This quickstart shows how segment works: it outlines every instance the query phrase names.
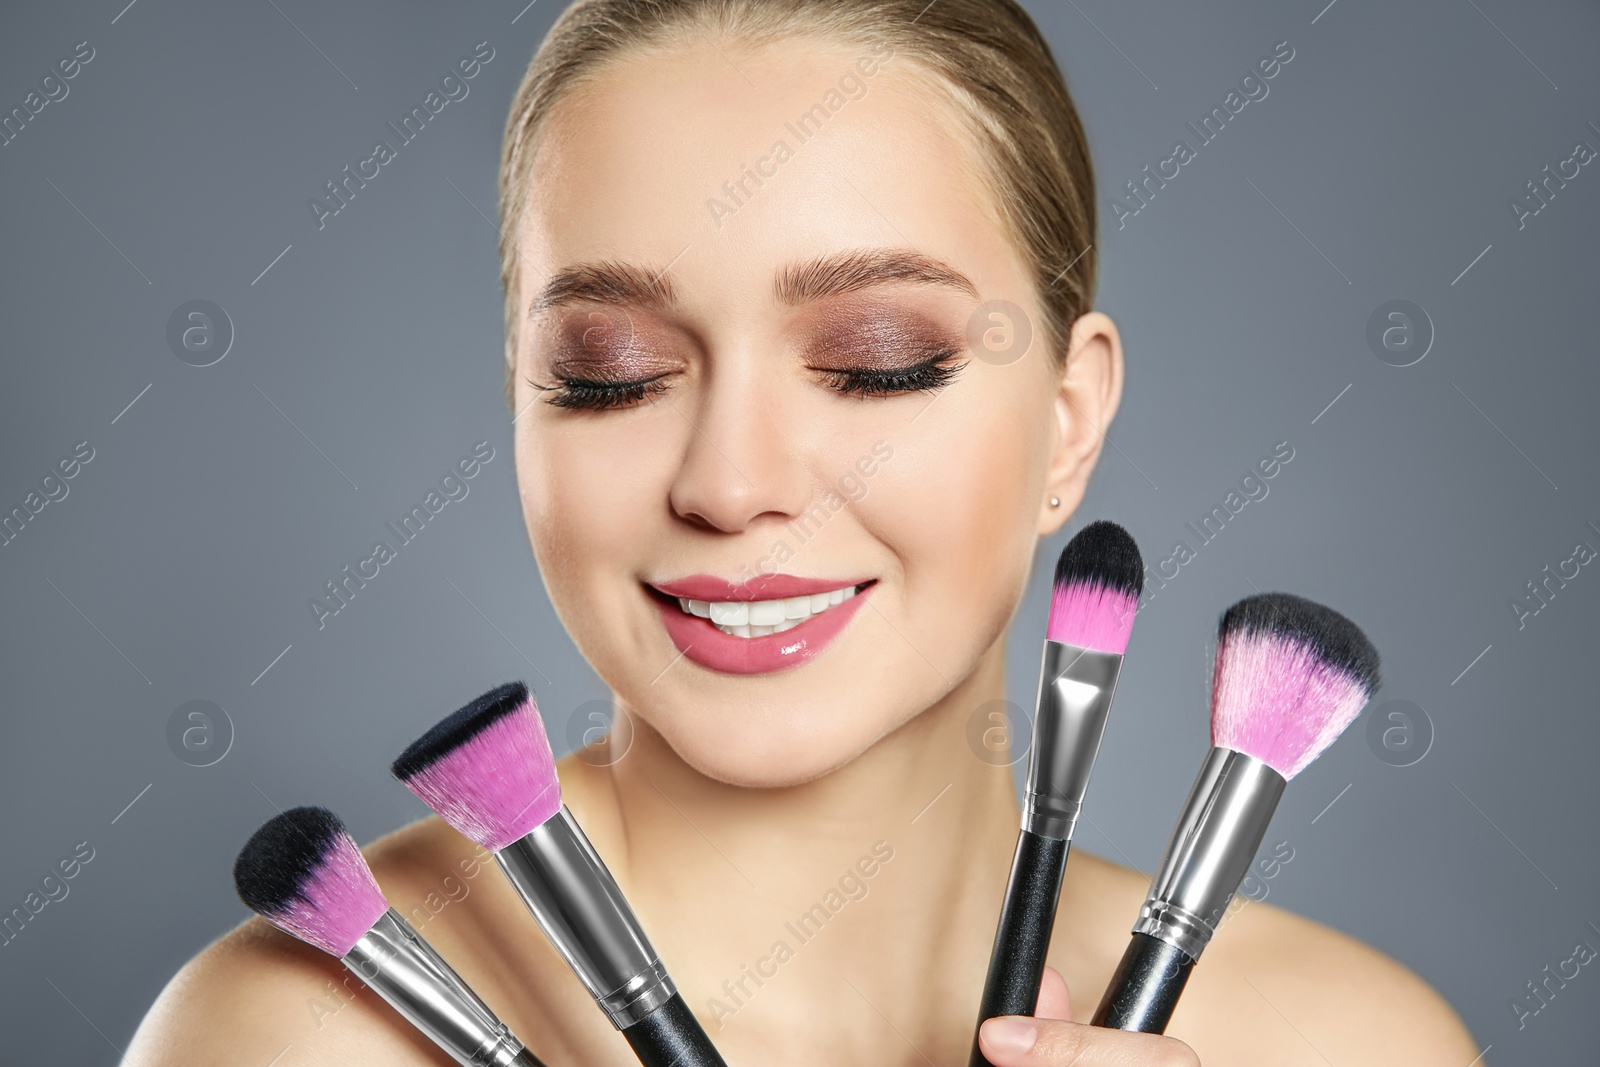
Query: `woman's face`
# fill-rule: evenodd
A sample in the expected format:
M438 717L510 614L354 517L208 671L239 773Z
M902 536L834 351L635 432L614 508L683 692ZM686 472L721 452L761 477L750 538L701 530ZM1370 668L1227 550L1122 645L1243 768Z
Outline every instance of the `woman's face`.
M956 120L890 51L792 41L754 51L713 46L627 58L562 102L545 128L521 240L524 321L516 377L516 453L521 495L533 549L556 610L584 654L623 702L700 772L735 784L772 786L804 781L842 765L952 690L987 656L999 656L1004 628L1020 598L1035 539L1070 513L1077 495L1048 510L1065 423L1058 377L1036 324L1043 322L1023 261L1008 239ZM998 299L1020 308L1021 321L981 306ZM1007 348L1032 324L1033 342L1020 358ZM968 342L990 329L987 348Z

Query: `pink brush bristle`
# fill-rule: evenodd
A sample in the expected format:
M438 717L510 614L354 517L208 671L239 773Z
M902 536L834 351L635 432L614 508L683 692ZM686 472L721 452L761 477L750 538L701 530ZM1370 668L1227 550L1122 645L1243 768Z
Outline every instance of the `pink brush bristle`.
M519 682L496 688L447 717L406 749L392 764L393 774L457 831L489 851L497 851L521 838L556 814L561 806L561 793L553 754L537 709L525 685Z
M274 817L256 831L241 851L234 866L235 885L241 900L274 926L336 957L344 957L389 908L357 845L338 818L324 808L298 807Z
M1212 694L1212 745L1239 751L1264 761L1289 780L1296 776L1334 742L1359 713L1379 683L1379 653L1358 627L1334 610L1288 593L1255 595L1238 602L1225 613L1220 624Z
M1060 554L1056 569L1046 635L1048 640L1121 655L1128 645L1142 589L1144 567L1137 545L1125 529L1114 523L1100 519L1076 534Z

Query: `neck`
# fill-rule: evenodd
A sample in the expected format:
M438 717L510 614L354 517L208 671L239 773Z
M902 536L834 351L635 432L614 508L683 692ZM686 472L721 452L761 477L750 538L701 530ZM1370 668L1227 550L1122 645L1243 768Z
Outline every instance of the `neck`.
M569 800L626 891L683 993L720 1045L767 1048L791 1032L805 1035L799 1047L818 1052L817 1008L826 1004L859 1025L840 1026L835 1037L858 1063L903 1060L905 1038L927 1051L970 1040L970 1013L977 1002L1020 816L1000 718L975 710L1004 697L1004 646L998 642L974 670L946 696L843 767L799 786L765 789L737 787L708 778L687 765L638 715L628 755L608 768L584 771ZM933 1031L895 1036L916 1019Z

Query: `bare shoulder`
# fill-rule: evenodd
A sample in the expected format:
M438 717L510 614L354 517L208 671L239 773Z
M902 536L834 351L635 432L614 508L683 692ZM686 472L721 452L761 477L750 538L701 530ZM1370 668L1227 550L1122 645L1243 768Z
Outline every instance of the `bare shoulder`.
M1199 1022L1213 1002L1225 998L1233 1025L1191 1040L1207 1065L1251 1062L1247 1052L1229 1047L1242 1034L1277 1035L1289 1063L1357 1062L1375 1067L1462 1067L1480 1052L1455 1010L1429 985L1403 964L1337 930L1266 904L1247 902L1224 923L1197 969L1171 1031Z
M140 1025L125 1060L125 1067L207 1067L248 1063L341 1064L442 1065L452 1063L419 1035L337 960L278 931L254 917L216 941L184 966L169 982ZM407 883L413 853L433 850L433 834L419 823L381 841L370 851L402 886Z
M1268 904L1237 901L1194 971L1167 1033L1192 1045L1206 1067L1252 1067L1268 1061L1278 1067L1326 1067L1327 1063L1359 1063L1369 1067L1462 1067L1475 1059L1479 1050L1454 1010L1422 979L1397 961L1337 930ZM1070 907L1078 937L1064 941L1058 919L1056 959L1071 988L1096 991L1073 999L1074 1018L1087 1022L1128 942L1128 932L1149 887L1149 876L1091 854L1075 852L1069 864Z
M295 1064L443 1064L431 1048L414 1035L385 1004L368 991L339 962L275 930L260 919L251 919L204 950L177 973L160 995L137 1030L124 1067L219 1067L241 1063L271 1063L292 1049Z

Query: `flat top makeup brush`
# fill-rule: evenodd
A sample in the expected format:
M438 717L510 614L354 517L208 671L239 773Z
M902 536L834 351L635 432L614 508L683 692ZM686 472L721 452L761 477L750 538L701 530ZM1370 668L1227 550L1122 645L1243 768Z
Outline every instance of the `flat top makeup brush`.
M392 765L393 774L458 832L491 852L548 937L646 1067L726 1067L685 1002L608 869L562 801L554 757L537 710L527 688L518 681L492 690L447 717L405 750Z
M272 925L335 957L451 1057L466 1067L543 1067L446 962L388 904L352 837L335 815L323 808L297 807L275 817L258 829L241 850L234 867L235 886L242 900Z
M1379 655L1360 629L1340 614L1311 600L1277 592L1245 598L1229 608L1220 621L1212 693L1212 747L1162 857L1127 950L1092 1021L1098 1026L1153 1033L1163 1033L1192 969L1213 934L1256 854L1285 785L1327 749L1356 717L1379 683Z
M1135 541L1120 525L1102 520L1085 527L1066 546L1057 562L1043 654L1021 826L984 987L977 1024L999 1015L1031 1015L1035 1010L1070 843L1103 733L1142 591L1143 563ZM975 1036L968 1067L988 1065Z

